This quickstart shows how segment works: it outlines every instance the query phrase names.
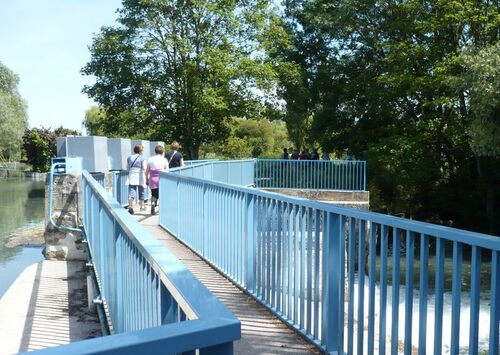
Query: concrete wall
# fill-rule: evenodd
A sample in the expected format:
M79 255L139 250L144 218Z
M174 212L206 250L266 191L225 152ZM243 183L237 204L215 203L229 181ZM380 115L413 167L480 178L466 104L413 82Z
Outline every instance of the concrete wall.
M365 210L369 209L369 191L360 192L362 191L340 191L318 190L281 189L262 189L264 190L287 195L291 196L304 198L339 205L345 207L350 207Z

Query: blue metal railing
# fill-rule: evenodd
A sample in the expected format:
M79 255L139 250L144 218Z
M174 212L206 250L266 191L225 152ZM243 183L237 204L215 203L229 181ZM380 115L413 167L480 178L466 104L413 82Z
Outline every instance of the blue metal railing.
M120 205L124 206L128 205L128 188L127 184L128 176L128 171L113 171L113 197L117 200Z
M262 159L258 159L257 163L255 176L256 186L260 188L301 189L334 190L366 191L366 162L354 160L333 160L329 161Z
M41 353L68 354L97 354L102 353L117 354L146 352L175 354L198 350L204 354L233 354L233 341L240 338L240 323L183 265L170 251L151 235L113 198L104 189L90 174L84 171L82 180L84 205L84 229L88 246L92 256L91 262L98 279L100 294L99 298L107 310L109 328L114 335L82 341L54 348L44 349Z
M90 173L93 178L95 179L98 184L105 188L105 174L101 172L96 172L98 173Z
M246 160L224 161L213 160L197 164L192 164L182 168L171 169L172 174L173 173L189 176L195 176L207 180L217 181L232 184L246 186L253 185L254 183L255 160L251 159Z
M399 353L402 345L407 354L418 348L420 353L441 353L448 351L454 354L466 350L473 354L483 350L498 355L499 343L500 298L500 238L369 212L222 183L182 174L162 173L160 179L160 201L171 208L160 210L160 224L175 235L283 320L327 352L368 353ZM470 270L470 277L464 274L463 269Z
M202 159L198 160L185 160L184 162L186 166L188 166L200 164L208 162L212 162L219 161L219 159Z

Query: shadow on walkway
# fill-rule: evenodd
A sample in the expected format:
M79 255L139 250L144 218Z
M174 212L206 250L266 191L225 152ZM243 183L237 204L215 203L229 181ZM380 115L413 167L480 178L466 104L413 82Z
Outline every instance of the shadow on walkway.
M23 352L56 346L94 337L102 336L97 314L89 311L87 305L86 273L84 261L46 261L38 263L35 282L32 292L19 352Z

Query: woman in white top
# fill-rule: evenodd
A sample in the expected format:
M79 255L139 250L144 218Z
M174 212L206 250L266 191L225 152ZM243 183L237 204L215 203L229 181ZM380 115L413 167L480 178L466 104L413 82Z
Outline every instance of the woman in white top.
M137 144L134 148L134 154L128 157L127 162L127 169L129 172L129 196L128 200L129 206L128 210L132 215L134 212L133 207L134 203L137 199L136 195L138 190L138 197L141 211L145 211L144 202L144 191L145 183L146 159L142 155L143 151L143 147L141 144Z
M146 176L146 184L150 187L152 196L151 203L151 214L154 215L155 213L155 207L157 206L157 202L159 198L159 176L161 171L168 171L169 167L168 161L164 157L164 147L158 144L155 148L155 156L149 158L147 163Z

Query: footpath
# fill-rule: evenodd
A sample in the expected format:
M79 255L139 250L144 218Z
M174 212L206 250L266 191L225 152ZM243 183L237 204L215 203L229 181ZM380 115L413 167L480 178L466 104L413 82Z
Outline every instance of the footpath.
M27 267L11 286L0 300L0 355L7 355L61 345L85 339L102 336L97 314L89 311L87 306L86 271L84 262L74 261L59 261L45 260Z

